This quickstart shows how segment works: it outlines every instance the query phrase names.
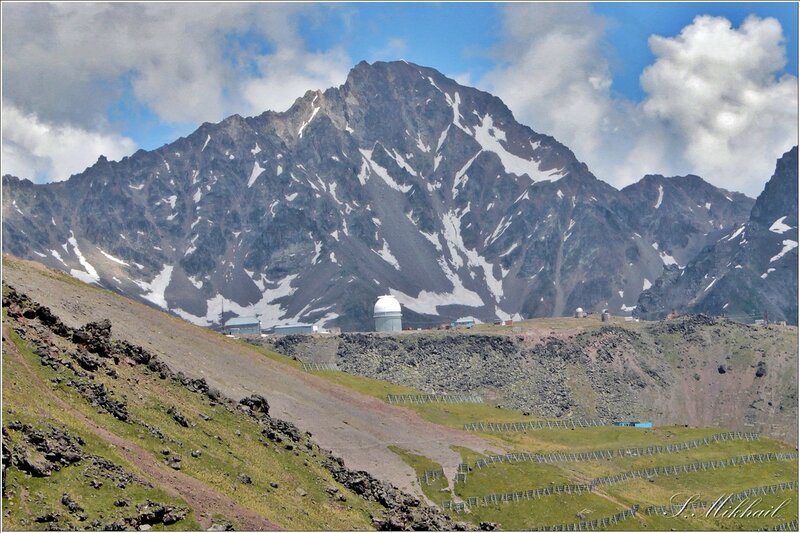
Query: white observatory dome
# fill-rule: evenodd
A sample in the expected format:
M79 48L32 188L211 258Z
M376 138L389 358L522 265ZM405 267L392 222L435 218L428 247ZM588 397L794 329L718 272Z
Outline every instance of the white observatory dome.
M575 312L578 313L583 313L584 311L581 307L577 307L579 308L576 308Z
M398 300L393 295L384 295L379 297L374 307L374 315L381 315L385 313L397 314L401 313L401 306Z

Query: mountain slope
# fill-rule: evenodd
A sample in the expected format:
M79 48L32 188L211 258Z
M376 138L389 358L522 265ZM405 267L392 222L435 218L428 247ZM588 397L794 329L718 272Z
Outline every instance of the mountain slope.
M271 417L268 399L254 393L235 403L202 379L174 372L148 349L111 338L112 323L106 319L75 329L64 324L50 309L4 285L4 372L11 385L3 388L4 421L15 418L3 427L3 495L6 512L4 520L33 529L68 529L141 530L180 523L187 529L197 529L195 518L205 530L215 522L219 531L227 525L249 530L385 528L451 530L462 528L443 514L367 473L347 470L343 461L315 444L310 433L303 433L293 424ZM39 400L34 405L23 397L35 389ZM171 495L166 506L148 498L166 499L165 493ZM85 452L102 450L103 457Z
M217 124L204 124L190 135L151 152L140 151L116 163L103 159L66 182L39 186L6 175L3 190L5 251L71 272L74 276L140 298L201 325L218 324L222 317L260 313L264 325L299 321L369 330L373 297L390 291L404 304L406 325L437 324L443 318L471 315L483 319L564 315L576 307L630 311L641 293L663 274L670 256L683 265L718 231L725 231L746 220L750 200L715 188L694 177L668 179L666 192L653 199L650 180L621 192L594 177L566 146L517 122L499 98L456 83L432 69L403 62L362 64L355 66L342 87L307 93L284 113L267 112L249 119L235 115ZM664 222L678 213L686 223L671 235ZM656 216L647 214L658 201Z
M50 309L68 326L77 328L88 322L111 321L113 339L126 341L151 351L174 372L205 379L209 385L236 402L254 393L268 397L272 416L295 423L300 430L312 433L316 443L343 459L348 468L366 471L408 492L419 493L419 488L413 485L413 471L385 446L393 445L411 449L436 461L449 473L454 472L460 459L450 446L455 445L479 450L494 449L487 441L462 432L443 429L382 401L353 392L270 358L262 352L216 333L192 325L162 312L107 291L85 285L35 263L4 257L4 282ZM414 443L408 443L409 435L413 435Z
M798 173L797 146L778 159L775 172L754 204L748 221L721 236L714 244L700 252L683 270L672 269L648 291L641 295L637 312L646 317L663 316L673 308L683 311L760 318L765 316L771 320L783 320L797 324L797 269Z

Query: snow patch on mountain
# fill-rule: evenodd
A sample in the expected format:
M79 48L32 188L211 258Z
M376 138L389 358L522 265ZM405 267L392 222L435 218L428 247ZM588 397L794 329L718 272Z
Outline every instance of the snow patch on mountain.
M663 186L659 184L658 189L658 196L656 202L654 206L654 209L658 209L661 205L663 200Z
M259 162L255 161L252 171L248 181L247 186L249 188L254 184L256 180L265 169L260 166Z
M769 231L779 234L782 234L792 229L792 226L787 226L784 222L787 217L783 216L778 219L770 226Z
M398 261L392 253L387 242L383 239L383 245L381 250L373 250L373 252L380 256L383 260L392 265L395 269L400 270L400 266Z
M121 265L127 266L131 266L126 262L120 259L109 254L98 247L97 249L101 252L100 253L110 260Z
M422 290L415 298L395 289L390 289L390 293L397 298L401 304L419 313L435 315L439 313L438 308L445 306L455 305L473 307L480 307L485 304L478 294L466 288L459 277L452 271L443 258L439 258L438 262L443 271L454 287L451 292L435 292Z
M314 241L315 254L311 261L312 265L316 265L320 256L322 248L322 243L320 242Z
M483 270L486 284L495 301L499 302L503 295L502 280L495 277L493 271L493 265L490 263L475 250L469 249L466 246L461 235L461 218L466 214L466 210L460 216L451 211L443 215L444 235L453 263L459 268L463 265L462 254L466 259L466 265L469 267L477 267Z
M430 147L424 144L421 138L421 136L419 132L418 131L417 138L417 146L421 152L430 152Z
M372 159L373 150L359 149L364 159L364 162L369 168L370 175L373 173L379 177L391 188L403 193L406 193L411 190L412 186L410 185L400 185L391 177L386 169ZM359 179L362 179L361 174L359 174ZM362 171L365 169L362 165ZM365 180L361 182L364 184Z
M734 239L744 231L745 227L744 225L743 225L730 236L727 240L730 241Z
M398 166L402 168L408 172L408 173L413 175L417 175L417 173L403 157L402 155L398 153L395 149L392 149L390 153L387 149L387 154L394 159Z
M74 253L81 265L85 270L85 272L75 269L70 269L70 275L79 279L87 283L100 284L100 279L96 270L85 258L79 249L77 241L74 236L74 232L70 231L70 236L67 241L72 245Z
M521 157L508 151L501 141L507 143L505 132L496 127L492 118L488 113L482 117L481 122L475 129L473 136L481 146L483 150L496 154L499 158L506 172L519 176L526 175L535 181L548 180L551 174L540 171L538 162Z
M244 306L233 300L225 298L219 294L207 300L207 312L204 318L195 317L203 322L198 325L208 325L219 322L220 311L224 308L226 312L230 311L239 316L249 316L258 315L263 324L278 324L285 323L294 317L285 317L286 311L283 305L275 303L276 300L292 295L297 289L290 284L299 274L291 274L276 282L266 281L274 286L270 288L264 287L260 301Z
M514 242L511 247L503 253L498 256L500 257L504 257L508 255L514 251L518 246L518 243Z
M60 262L66 266L66 264L62 257L61 257L60 253L55 250L50 250L52 256L54 257Z
M675 260L673 256L664 251L660 252L660 257L662 261L665 266L674 265L678 265L677 261Z
M452 191L453 198L456 198L458 194L458 188L467 183L469 178L466 173L469 168L475 160L483 151L478 151L473 157L469 159L461 169L457 172L453 182Z
M463 117L461 114L459 109L461 102L459 93L456 91L452 99L448 93L444 93L448 104L450 105L453 112L453 116L452 123L454 125L466 133L473 135L463 124Z
M715 277L704 290L704 292L706 292L710 289L711 289L714 284L715 284L717 280Z
M798 247L798 243L799 242L787 239L782 241L783 248L778 254L774 256L770 259L770 263L774 262L780 259L789 252L794 249Z
M303 136L303 131L306 127L314 118L320 109L319 107L314 107L311 115L308 120L304 122L301 126L298 131L298 135L301 139Z
M165 298L165 292L171 281L172 272L174 267L171 265L164 265L159 274L155 276L153 280L149 282L135 280L131 280L145 292L141 297L164 309L168 309L168 305Z

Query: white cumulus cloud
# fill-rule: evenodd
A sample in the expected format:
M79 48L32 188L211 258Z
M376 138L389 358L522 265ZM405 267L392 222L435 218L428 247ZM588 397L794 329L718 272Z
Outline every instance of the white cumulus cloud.
M605 37L606 19L592 13L587 4L516 4L505 7L503 42L494 52L499 63L479 84L502 98L522 122L565 143L600 178L618 187L632 183L648 173L675 174L697 173L717 186L757 195L774 169L776 159L797 142L797 78L792 76L775 77L786 61L781 25L774 19L749 18L737 30L724 18L699 16L676 37L652 36L649 43L656 60L640 76L645 95L643 102L633 102L611 91L612 73Z
M71 126L59 125L43 122L36 115L24 113L12 106L2 104L3 125L2 174L10 174L39 181L63 180L73 174L81 171L95 162L100 153L111 159L117 159L130 154L137 148L131 139L116 134L94 132Z
M788 74L779 78L774 74L785 66L786 56L781 25L776 19L750 17L736 30L726 18L699 16L675 38L652 36L648 42L657 60L641 76L642 86L648 95L644 103L644 113L668 123L672 130L683 136L685 158L697 173L731 189L754 192L751 182L763 182L774 171L775 158L797 143L797 78Z
M326 88L343 82L352 62L341 49L308 51L299 29L303 17L314 19L321 12L337 14L336 8L303 4L231 3L204 3L201 7L191 3L38 3L3 6L2 35L3 48L2 77L4 102L24 114L36 116L35 130L41 126L55 132L91 135L94 142L73 143L74 159L94 161L101 153L96 150L117 145L123 137L103 133L120 127L109 120L109 111L122 100L127 107L143 106L163 124L199 124L205 121L216 122L233 113L257 114L269 109L282 111L307 90ZM3 140L16 169L34 168L50 179L61 179L63 165L50 165L42 160L43 144L27 134L12 142L4 127ZM104 154L112 158L118 150ZM63 163L64 156L52 156Z
M304 50L287 48L270 55L264 56L257 60L258 68L262 75L245 81L241 89L245 104L243 111L250 114L257 114L269 109L282 111L286 109L309 89L322 89L343 84L352 65L350 59L344 51L338 48L320 53L309 52Z

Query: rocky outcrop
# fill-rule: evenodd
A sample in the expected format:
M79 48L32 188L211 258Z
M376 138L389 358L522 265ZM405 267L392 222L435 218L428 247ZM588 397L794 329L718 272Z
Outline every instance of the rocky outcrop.
M490 335L454 332L417 332L391 336L379 334L344 334L326 339L317 351L318 338L311 336L260 340L265 347L284 351L307 362L335 363L340 370L416 388L427 393L477 393L488 403L514 408L524 413L551 418L563 417L653 420L656 424L714 426L765 433L795 443L797 385L766 371L774 365L787 375L796 373L796 330L778 327L768 328L749 326L726 319L699 314L681 316L675 319L622 326L611 325L568 335ZM331 338L339 344L335 352L330 349Z
M335 480L366 500L376 502L386 508L387 512L382 517L373 517L373 523L378 530L396 530L403 531L422 530L437 531L448 530L463 531L469 528L466 524L452 521L449 517L437 508L423 505L418 498L406 494L389 483L378 480L366 472L348 470L341 459L330 456L322 463L331 473Z
M477 392L498 403L540 416L558 417L570 414L591 417L615 418L633 416L641 402L641 391L644 387L663 388L669 381L667 370L654 363L642 369L642 362L635 360L625 372L618 372L617 363L630 359L637 342L626 329L619 328L605 328L597 332L581 335L572 341L550 336L535 344L528 343L521 337L497 335L450 334L431 333L391 337L362 334L344 334L340 336L335 362L340 369L350 373L381 379L431 392ZM568 381L580 377L596 392L590 406ZM316 339L297 336L289 353L312 352ZM290 344L283 338L274 343L266 341L274 350L286 349ZM597 354L590 358L588 347Z

